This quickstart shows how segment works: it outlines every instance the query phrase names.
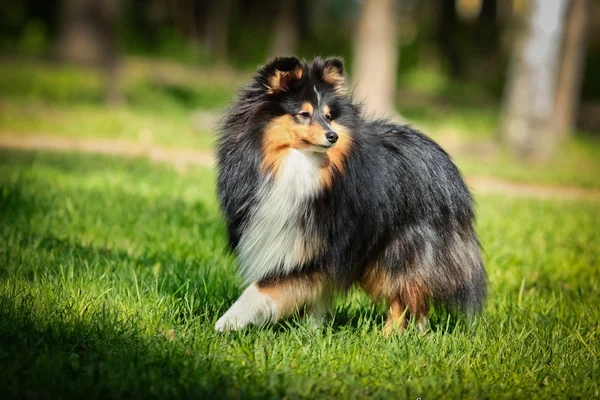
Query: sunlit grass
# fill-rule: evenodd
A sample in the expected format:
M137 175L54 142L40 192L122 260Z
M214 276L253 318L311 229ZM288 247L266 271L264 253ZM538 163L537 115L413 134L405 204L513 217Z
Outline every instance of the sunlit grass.
M494 176L517 182L590 188L600 188L600 139L592 137L580 137L567 140L557 149L555 154L547 160L532 162L525 162L518 159L507 151L497 151L492 154L486 154L485 150L479 155L476 151L456 155L455 160L463 173L469 176Z
M600 202L535 201L495 196L478 197L478 226L490 280L490 294L486 309L470 328L462 319L439 313L433 318L431 331L422 335L411 329L403 335L386 339L380 333L384 316L383 306L373 306L359 290L337 301L334 320L322 330L312 331L296 317L277 326L224 335L213 332L214 321L240 294L234 258L225 251L225 232L215 199L213 172L199 168L182 173L141 160L126 160L97 156L1 151L0 156L0 386L7 397L166 398L256 397L265 398L500 398L595 397L600 390L599 345L600 212Z
M12 101L2 104L0 114L0 133L28 136L33 135L45 135L76 138L117 139L144 145L151 144L179 148L191 148L206 149L212 146L215 134L212 120L207 124L195 121L194 113L177 110L173 110L167 113L159 113L148 110L136 110L126 107L108 109L91 105L76 105L70 106L33 102Z
M0 64L0 133L31 135L42 134L81 138L86 137L127 140L132 142L149 141L159 145L174 147L208 148L211 144L215 123L218 119L219 110L227 104L240 80L240 75L224 69L183 67L177 64L132 58L127 60L122 68L121 79L124 103L116 107L106 107L103 100L104 86L102 73L95 69L17 60ZM202 112L209 110L210 118L204 118Z

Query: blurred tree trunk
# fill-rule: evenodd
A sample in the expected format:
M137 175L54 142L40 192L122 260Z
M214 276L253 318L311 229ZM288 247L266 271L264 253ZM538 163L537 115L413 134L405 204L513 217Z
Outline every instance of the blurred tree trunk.
M220 62L224 62L227 58L228 29L229 27L228 23L234 0L211 0L208 5L208 10L206 23L205 40L205 44L209 52Z
M270 53L271 57L279 56L292 55L297 51L298 39L299 34L298 31L298 19L297 0L281 0L279 3L279 12L275 24L274 39Z
M62 61L98 65L105 74L105 100L110 105L121 104L123 97L120 89L119 78L119 62L117 24L119 13L119 0L63 0L62 8L60 36L58 43L58 55Z
M396 113L394 104L396 89L397 67L399 60L399 49L396 20L397 22L395 0L365 0L361 9L355 41L353 71L353 80L355 84L354 96L359 101L364 102L365 111L378 117L382 116L400 118Z
M590 9L588 0L571 0L569 10L567 15L563 46L562 47L562 60L554 109L554 118L556 127L560 133L567 134L573 129L575 125L577 108L579 104L585 57L587 31Z
M455 0L444 0L439 8L438 15L438 28L437 33L438 45L442 54L448 63L448 68L450 76L456 79L462 78L464 70L462 61L452 38L452 36L456 29L457 23L457 18L455 10Z
M105 100L110 105L117 105L123 103L123 96L120 85L118 38L117 26L119 13L119 0L97 0L95 16L96 27L103 51L101 65L105 74Z
M57 48L58 57L63 61L70 62L90 64L96 62L99 58L99 41L96 36L96 32L90 21L89 9L93 0L63 0L61 5L60 22L60 30Z
M197 6L195 0L180 0L176 1L168 1L171 8L170 13L175 26L182 36L189 38L192 45L196 44L199 41L200 35L196 18L197 14L196 10Z
M559 137L552 117L560 58L560 49L565 11L568 0L530 0L524 16L522 34L515 46L505 89L505 94L500 132L502 138L520 158L548 158L557 145Z

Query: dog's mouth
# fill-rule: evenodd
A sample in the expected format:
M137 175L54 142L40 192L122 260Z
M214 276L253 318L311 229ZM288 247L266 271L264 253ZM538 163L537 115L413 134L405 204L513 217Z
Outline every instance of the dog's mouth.
M316 153L324 153L335 146L335 143L320 144L316 144L308 141L309 140L303 140L303 143L307 145L310 150Z
M319 153L324 153L326 152L333 147L335 146L331 144L329 145L319 145L317 146L313 145L313 151Z

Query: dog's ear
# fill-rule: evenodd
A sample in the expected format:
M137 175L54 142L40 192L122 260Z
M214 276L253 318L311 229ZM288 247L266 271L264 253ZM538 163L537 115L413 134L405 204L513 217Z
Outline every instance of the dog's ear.
M277 57L266 65L259 71L259 75L263 78L263 84L267 89L267 94L272 94L288 91L292 82L302 79L303 71L302 65L299 59L295 57Z
M344 64L342 58L329 58L324 61L323 66L323 81L327 84L332 86L335 90L340 92L344 92L346 87L345 85Z

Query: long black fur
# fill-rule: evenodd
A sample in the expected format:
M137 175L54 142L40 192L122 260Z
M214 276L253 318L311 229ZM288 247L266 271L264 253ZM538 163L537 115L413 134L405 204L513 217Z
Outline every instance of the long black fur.
M307 237L318 237L325 245L325 250L305 265L298 265L297 271L323 271L342 287L347 287L360 280L367 265L376 262L398 278L408 281L419 279L426 283L431 300L453 306L466 312L479 311L486 297L486 274L479 253L479 244L473 225L475 220L472 197L459 172L446 152L428 137L408 126L390 124L384 120L367 121L362 118L360 107L321 80L324 67L334 65L343 73L343 65L339 59L320 60L301 64L304 72L300 80L292 83L288 91L267 95L268 78L277 70L289 71L300 63L296 58L279 58L262 68L251 83L241 90L237 99L228 110L222 122L218 144L218 196L226 219L230 245L235 250L256 199L258 184L263 177L260 170L262 137L265 126L273 118L293 111L293 105L305 99L315 100L314 85L323 93L323 101L331 106L334 120L350 129L354 143L341 172L337 174L330 188L325 190L307 204L303 222Z

